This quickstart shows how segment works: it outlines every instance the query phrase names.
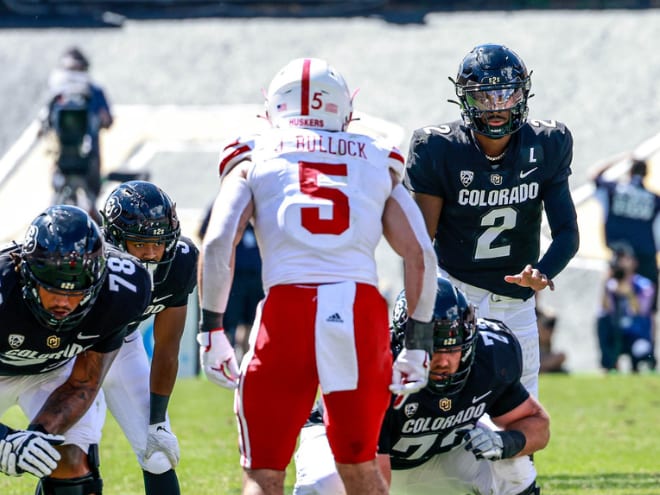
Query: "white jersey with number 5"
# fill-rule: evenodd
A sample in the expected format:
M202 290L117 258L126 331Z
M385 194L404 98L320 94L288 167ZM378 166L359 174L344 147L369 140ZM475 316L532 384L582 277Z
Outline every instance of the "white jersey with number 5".
M265 289L279 284L302 283L324 283L350 280L374 285L378 283L374 252L382 234L382 216L385 204L392 190L391 168L401 177L405 160L397 149L385 146L368 136L343 132L332 132L295 128L269 130L252 141L251 165L247 178L255 203L256 230L263 258L263 279Z

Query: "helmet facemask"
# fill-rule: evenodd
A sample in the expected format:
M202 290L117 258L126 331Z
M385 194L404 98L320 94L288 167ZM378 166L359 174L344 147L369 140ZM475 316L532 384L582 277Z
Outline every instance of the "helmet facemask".
M433 393L445 395L452 395L460 392L466 383L474 361L476 341L476 330L473 307L469 304L464 312L463 316L454 320L435 320L433 335L434 345L434 352L448 352L459 349L461 353L460 363L456 372L444 376L435 375L431 370L427 387Z
M177 244L181 233L175 205L163 191L152 183L144 181L129 181L117 187L109 196L102 212L103 224L107 237L110 242L124 251L128 252L126 241L141 243L149 243L160 242L166 246L162 258L158 261L146 261L142 262L151 274L155 285L161 283L167 276L176 253Z
M472 50L461 63L456 80L449 78L454 85L460 108L465 126L478 133L494 139L498 139L516 132L525 124L528 114L527 100L530 96L531 80L524 63L512 50L500 45L480 45ZM488 123L492 114L508 112L508 121L502 125L492 125Z
M468 378L474 360L477 334L475 309L467 300L463 292L453 286L450 281L438 276L436 297L433 315L433 336L434 352L449 352L460 349L461 355L459 367L454 373L441 376L430 373L427 388L432 393L446 395L456 394L463 388ZM392 354L396 357L404 347L405 326L408 319L407 301L403 290L396 299L393 311L390 334Z
M68 331L76 327L91 309L105 280L106 272L106 257L101 233L96 225L82 209L70 206L56 206L48 209L31 223L22 246L20 268L23 281L23 298L36 319L43 325L55 331ZM83 296L75 310L63 318L57 318L44 307L38 290L39 286L49 291L61 293L70 297Z

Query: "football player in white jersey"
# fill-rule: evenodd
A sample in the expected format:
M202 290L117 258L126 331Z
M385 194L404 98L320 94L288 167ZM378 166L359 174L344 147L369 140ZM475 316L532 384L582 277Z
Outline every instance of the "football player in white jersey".
M336 459L339 473L349 494L385 494L388 490L375 462L378 433L392 391L403 395L420 389L427 383L429 353L433 350L431 321L436 283L434 252L420 212L401 183L404 159L397 149L370 137L345 131L352 117L352 97L342 76L323 59L305 58L291 61L274 77L267 92L266 115L273 127L250 139L239 139L226 147L219 162L222 182L203 244L199 286L201 293L202 317L198 338L203 369L211 381L228 388L236 388L235 407L238 422L241 464L245 472L243 494L282 494L286 468L294 452L297 436L306 420L320 385L326 406L329 442ZM235 244L252 219L263 260L264 297L250 335L250 349L238 369L234 354L223 331L222 318L232 281ZM410 314L405 348L393 366L389 343L387 304L379 292L375 256L376 247L382 235L403 259Z

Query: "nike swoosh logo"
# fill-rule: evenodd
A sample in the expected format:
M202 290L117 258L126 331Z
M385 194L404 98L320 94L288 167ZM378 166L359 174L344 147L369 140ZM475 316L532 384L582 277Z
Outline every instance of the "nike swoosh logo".
M538 167L535 167L531 169L526 171L520 171L520 178L522 179L526 177L538 169Z
M164 296L156 298L153 298L152 303L154 303L154 304L164 300L172 296L174 294L169 294Z
M472 404L474 404L482 400L492 393L492 390L491 390L480 396L476 396L472 398Z
M96 338L100 337L100 335L85 335L80 332L77 336L77 339L82 340L84 340Z

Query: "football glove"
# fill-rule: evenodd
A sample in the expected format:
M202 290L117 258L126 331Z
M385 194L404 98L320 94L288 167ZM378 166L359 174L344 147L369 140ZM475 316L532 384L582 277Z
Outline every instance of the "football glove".
M65 437L58 435L45 434L38 431L31 431L19 430L7 435L0 443L0 471L12 476L18 476L25 472L40 478L50 475L56 467L61 455L53 446L63 443Z
M525 447L526 439L523 433L519 431L494 431L488 428L477 426L475 428L467 431L464 436L465 443L465 449L472 452L477 459L484 459L492 461L509 458L515 456Z
M398 394L403 396L417 392L427 385L429 373L429 359L428 354L425 350L417 349L403 349L396 358L393 367L392 383L389 388L392 393Z
M200 361L203 369L207 377L211 382L228 389L234 389L238 387L239 369L234 350L222 329L218 328L207 332L199 332L197 335L197 340L200 346Z
M180 458L179 444L176 436L170 431L167 422L163 422L149 425L148 430L147 444L144 454L144 462L147 464L152 455L157 452L163 453L166 457L171 465L172 470L176 467Z

